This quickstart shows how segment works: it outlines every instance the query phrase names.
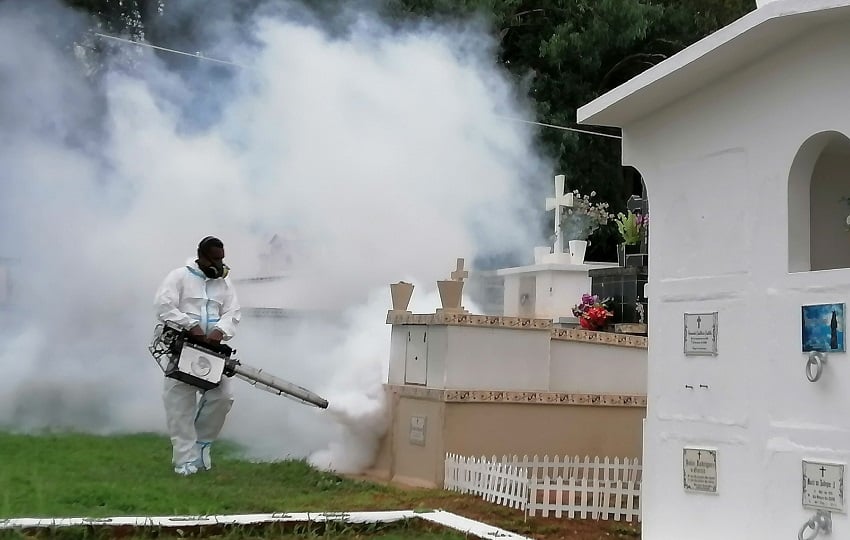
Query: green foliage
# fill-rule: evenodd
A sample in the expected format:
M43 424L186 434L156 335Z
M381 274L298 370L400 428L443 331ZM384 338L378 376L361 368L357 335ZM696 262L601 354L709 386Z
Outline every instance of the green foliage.
M144 39L144 29L146 24L150 24L153 18L163 10L164 0L66 0L67 4L82 11L91 13L95 17L98 28L102 31L130 36L135 39Z
M639 216L631 211L627 211L627 213L619 213L614 221L623 240L626 245L635 245L639 243L641 239L643 230L643 223L642 216Z

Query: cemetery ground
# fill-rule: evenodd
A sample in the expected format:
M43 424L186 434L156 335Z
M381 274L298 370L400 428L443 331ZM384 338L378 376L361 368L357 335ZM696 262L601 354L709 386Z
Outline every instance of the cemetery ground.
M217 443L212 470L188 477L179 477L170 470L170 444L165 436L148 434L103 437L78 434L21 435L0 432L0 519L27 517L92 517L247 514L283 512L328 512L394 510L444 510L539 540L638 539L639 527L618 522L530 517L525 521L523 512L488 503L476 497L437 490L405 488L318 471L302 460L252 462L241 458L239 448L226 442ZM242 539L247 538L299 539L304 538L340 538L383 539L416 538L438 540L464 538L464 534L419 520L403 523L376 525L280 526L209 528L193 530L131 530L89 528L15 531L0 531L0 538L93 538L124 537L143 538L189 536Z

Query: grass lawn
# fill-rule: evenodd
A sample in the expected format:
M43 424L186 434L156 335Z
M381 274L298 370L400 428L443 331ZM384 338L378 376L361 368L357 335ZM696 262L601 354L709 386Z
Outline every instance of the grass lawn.
M238 447L221 442L216 445L213 455L214 470L187 477L175 476L170 467L171 444L165 436L144 434L115 437L102 437L74 434L52 434L29 436L0 433L0 518L43 517L85 517L234 514L285 512L426 509L441 509L535 538L582 540L637 539L638 533L628 525L580 520L530 518L524 521L522 512L490 504L476 498L438 490L404 489L317 471L302 461L284 461L269 463L254 463L240 459ZM353 530L333 530L275 531L274 538L379 538L387 540L398 538L453 539L464 536L445 529L415 522ZM269 532L236 529L215 533L232 538L269 537Z

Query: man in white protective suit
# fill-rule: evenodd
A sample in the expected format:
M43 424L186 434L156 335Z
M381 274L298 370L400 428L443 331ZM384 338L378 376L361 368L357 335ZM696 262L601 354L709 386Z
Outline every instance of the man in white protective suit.
M192 335L214 344L233 338L241 316L237 296L228 276L229 269L223 260L225 255L223 243L217 238L209 236L199 242L196 259L189 259L185 266L170 271L157 291L155 298L156 315L160 322L171 322L187 330ZM234 400L226 376L217 387L206 391L166 376L164 384L163 399L173 451L172 459L175 473L186 476L211 468L210 444L218 437Z

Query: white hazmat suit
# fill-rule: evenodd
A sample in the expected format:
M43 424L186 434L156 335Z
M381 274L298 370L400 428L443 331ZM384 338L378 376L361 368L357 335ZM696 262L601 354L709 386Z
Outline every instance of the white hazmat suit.
M172 443L174 471L180 474L191 474L202 468L211 469L210 445L218 436L234 400L229 388L229 378L224 377L219 387L205 391L183 382L170 378L165 378L163 396L168 428ZM171 271L160 286L155 295L155 306L157 317L161 322L172 322L187 330L199 324L205 335L218 328L223 334L223 341L233 338L241 317L239 303L234 289L228 278L209 279L191 258L185 266Z

